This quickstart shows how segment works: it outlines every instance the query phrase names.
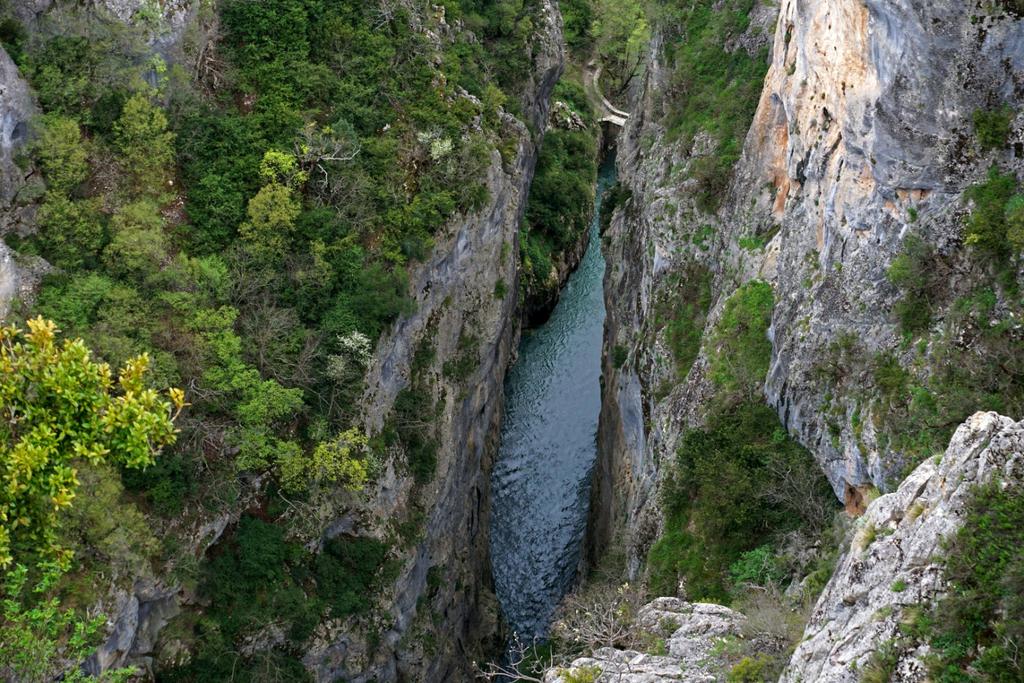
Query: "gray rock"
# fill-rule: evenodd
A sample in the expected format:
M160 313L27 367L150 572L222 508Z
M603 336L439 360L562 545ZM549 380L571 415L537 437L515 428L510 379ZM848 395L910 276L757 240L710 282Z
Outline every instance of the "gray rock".
M943 543L961 528L972 488L997 476L1006 486L1024 486L1024 424L993 413L976 413L958 429L943 456L925 461L893 492L873 501L859 522L861 528L818 601L802 639L781 679L783 683L807 681L856 683L858 673L880 646L897 636L905 608L931 604L946 590L942 575ZM917 649L902 654L899 663L900 681L924 681L926 671L921 659L925 650Z
M28 140L30 120L39 112L28 85L22 78L17 67L6 52L0 46L0 206L8 206L23 185L26 173L13 162L19 150Z
M714 656L715 648L723 637L738 636L745 619L741 614L721 605L685 602L675 598L663 597L655 600L641 608L638 617L638 625L652 633L669 633L666 641L667 655L655 655L606 647L598 649L591 656L575 659L567 669L571 673L577 673L582 669L599 669L601 673L596 683L659 683L663 681L684 681L690 683L702 683L720 680L720 671ZM564 669L556 668L545 673L544 683L565 683Z
M16 156L29 138L30 120L39 112L28 85L21 77L17 67L6 52L0 46L0 238L12 230L20 228L31 218L31 210L26 207L18 206L16 200L18 194L26 185L27 173L15 163ZM19 262L17 255L0 240L0 321L6 316L14 298L24 298L33 287L42 264L31 267L24 261Z
M142 666L145 671L149 669L159 633L168 622L180 613L177 587L166 587L149 579L137 581L132 590L120 595L121 603L108 638L85 663L84 670L91 675L98 676L105 671L129 664Z

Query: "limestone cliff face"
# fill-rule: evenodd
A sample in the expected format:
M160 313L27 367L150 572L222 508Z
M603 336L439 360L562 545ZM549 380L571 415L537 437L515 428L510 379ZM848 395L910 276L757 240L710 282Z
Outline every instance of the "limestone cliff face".
M412 359L421 343L433 343L434 356L428 367L418 371L420 380L427 380L439 408L437 416L423 416L437 426L439 448L436 474L428 484L417 490L410 476L388 471L366 505L329 525L326 534L370 532L420 509L425 517L421 537L405 557L400 576L389 592L388 622L376 647L341 623L314 643L305 661L320 680L381 681L406 680L471 680L470 661L480 656L480 643L498 637L497 603L490 584L488 529L491 466L497 451L503 407L504 376L519 338L518 282L517 278L518 230L534 168L538 143L523 124L508 116L504 123L518 133L519 145L515 161L506 167L496 151L487 176L491 202L479 213L453 225L439 241L430 260L411 275L417 312L402 319L380 343L367 378L366 419L370 432L381 429L399 392L413 381ZM534 83L526 101L537 110L527 110L527 120L546 121L549 99L563 67L560 15L554 6L545 2L534 61ZM444 366L466 352L463 342L468 334L476 339L471 351L474 370L461 381L448 377ZM497 282L505 281L509 294L501 298L495 295ZM438 585L428 585L428 573L445 577Z
M481 210L452 221L436 238L433 253L409 274L415 312L399 320L379 342L366 379L364 422L368 432L379 433L391 413L396 396L411 383L413 355L425 341L434 347L429 365L415 369L438 407L436 415L421 416L436 427L437 468L429 483L417 486L397 450L370 491L359 498L339 491L326 508L316 510L320 543L341 534L384 538L399 519L418 526L411 542L396 550L397 575L370 621L337 621L323 624L311 639L304 662L318 681L470 680L470 663L499 631L497 604L490 589L487 524L491 463L496 452L503 404L503 380L519 337L520 304L517 300L518 231L540 144L549 104L564 63L561 18L555 3L544 1L536 16L531 75L522 92L523 121L502 114L503 137L517 141L512 156L492 152L486 178L489 200ZM194 596L174 582L170 566L125 579L110 589L98 607L110 617L110 636L86 666L93 673L133 663L149 671L156 661L171 662L187 657L187 645L163 629L181 611L199 609ZM0 170L3 174L2 199L8 203L14 195L12 155L35 108L27 87L6 55L0 51ZM218 516L190 521L191 528L173 530L185 540L181 553L201 557L266 488L265 476L244 481L242 499ZM164 56L180 55L185 29L195 17L197 2L162 3L150 45ZM0 242L0 311L19 281ZM131 23L144 2L128 0L104 3L96 10ZM38 20L51 6L43 0L17 6L27 25ZM274 644L283 635L271 625L246 646L248 653ZM454 378L445 367L469 354L473 371ZM498 281L506 282L507 295L498 296ZM428 581L428 575L445 577L442 582Z
M894 307L899 295L885 275L911 229L937 250L948 263L948 289L934 292L939 313L985 277L963 248L964 189L982 179L994 160L1019 173L1024 154L1018 116L1007 148L983 153L975 140L973 112L1008 105L1017 112L1024 97L1024 22L994 3L845 0L785 0L775 13L767 3L754 8L750 25L767 28L772 56L759 105L722 209L712 216L696 210L688 168L710 149L700 135L691 146L669 140L662 124L669 81L658 36L653 41L645 79L634 98L633 113L620 139L620 180L632 195L616 213L609 234L607 345L629 348L629 361L618 370L606 361L606 403L601 422L601 457L595 482L595 546L623 521L635 555L641 557L661 522L651 502L660 458L671 453L682 428L700 424L710 393L703 350L690 368L675 369L652 314L659 301L686 291L688 268L697 263L710 271L713 302L705 333L712 331L725 299L741 283L758 277L774 285L776 305L771 327L772 359L764 394L790 432L816 456L839 498L855 504L861 490L872 485L885 490L899 481L906 459L877 435L872 405L859 403L856 390L872 390L866 373L837 388L822 380L819 366L833 343L849 335L867 355L890 349L909 367L914 352L901 351ZM743 50L762 33L752 27L735 45ZM757 237L768 243L762 248L741 248L741 239Z
M22 261L19 265L14 254L3 242L3 236L14 231L24 231L31 224L33 211L19 196L31 182L31 172L22 169L16 162L16 155L28 140L30 119L38 112L35 101L26 82L22 79L17 67L4 50L0 46L0 321L7 315L12 299L24 296L31 288L35 279L32 268Z
M899 637L905 609L931 604L946 588L942 575L942 544L963 525L972 488L997 478L1003 486L1021 487L1024 483L1024 423L993 413L976 413L957 430L945 453L921 464L896 490L873 501L859 522L861 528L820 597L804 635L780 681L787 682L809 681L854 683L874 652L883 644ZM921 660L928 646L920 646L902 653L896 666L895 680L910 682L926 680L926 670Z
M680 432L702 422L704 408L713 391L705 375L706 361L702 353L690 368L676 368L654 309L695 285L684 278L693 265L706 268L714 275L714 295L719 306L740 280L735 264L737 248L728 246L718 218L698 214L693 201L694 182L687 180L687 170L694 159L709 152L708 140L699 136L691 146L670 138L663 122L672 75L659 33L654 33L642 82L633 95L631 114L617 141L618 177L626 199L619 204L603 237L607 263L605 282L606 317L603 398L587 540L587 554L595 559L620 532L629 550L631 572L636 570L659 531L661 522L655 496L662 458L672 457ZM770 39L777 11L770 3L759 3L752 12L750 27L735 47L756 54ZM617 347L628 351L626 361L616 366L611 350ZM717 234L694 239L709 223L719 226ZM744 264L743 278L758 275L759 267Z
M997 159L1020 171L1021 144L986 155L977 150L971 117L978 108L1018 107L1024 97L1024 23L995 5L982 9L960 2L883 2L852 0L835 2L787 2L782 5L772 64L735 188L737 205L757 200L759 207L732 220L738 231L747 223L774 224L781 228L775 243L777 306L773 321L774 355L765 393L791 431L815 453L838 494L868 483L885 489L888 478L901 472L901 456L882 447L870 426L858 435L850 422L855 409L851 397L839 396L832 428L821 408L826 390L808 363L844 332L853 332L869 352L897 345L892 310L896 292L887 284L886 271L917 215L913 229L953 260L950 291L935 294L946 299L957 285L976 277L962 249L962 190L983 177L989 165ZM775 194L768 214L767 194ZM838 442L829 437L839 428ZM1012 140L1021 140L1018 127Z

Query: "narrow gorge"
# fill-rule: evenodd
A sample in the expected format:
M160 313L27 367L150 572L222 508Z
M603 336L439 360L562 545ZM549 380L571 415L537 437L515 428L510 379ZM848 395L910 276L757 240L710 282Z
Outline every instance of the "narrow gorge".
M1017 0L480 0L336 2L324 0L0 0L0 621L0 679L20 682L57 680L648 683L664 681L993 682L1024 680L1024 459L1024 6Z
M506 378L506 405L499 450L492 477L491 557L498 599L510 628L522 638L545 637L556 606L576 581L586 523L590 479L596 456L596 433L600 402L600 372L604 310L602 283L605 264L599 238L603 192L614 182L614 156L610 156L601 164L585 255L564 286L550 318L538 328L524 333L516 358Z

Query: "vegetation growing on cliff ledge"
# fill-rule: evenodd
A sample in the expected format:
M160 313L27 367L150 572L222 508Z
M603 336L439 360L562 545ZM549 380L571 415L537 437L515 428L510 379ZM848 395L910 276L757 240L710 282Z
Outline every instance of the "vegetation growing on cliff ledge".
M655 595L673 595L681 580L689 597L701 601L728 602L740 584L730 583L730 567L741 582L746 573L742 565L743 554L761 547L767 539L777 544L785 532L801 528L813 537L822 532L830 519L834 505L830 488L808 452L788 437L771 408L758 403L744 403L710 417L706 428L685 433L667 482L661 489L662 506L666 516L666 532L652 547L647 558L652 590Z
M93 484L91 473L107 462L136 470L151 465L159 449L174 442L176 434L173 424L185 404L183 391L171 388L168 401L146 385L147 358L143 355L127 362L114 376L108 364L96 362L81 340L58 341L55 324L38 317L29 321L27 332L13 326L0 327L0 482L0 569L3 573L3 611L0 615L0 671L14 680L50 680L62 674L65 658L81 658L96 644L104 617L79 618L73 609L62 605L57 593L58 582L71 565L74 553L64 542L67 536L67 516L82 487L88 509L89 498L100 493ZM68 680L79 680L84 676L72 673ZM112 674L123 680L129 671ZM115 509L107 508L102 514L110 515ZM95 551L107 550L100 543Z
M856 374L858 365L872 364L873 393L864 397L872 404L881 445L906 455L906 470L945 447L956 426L976 410L991 410L1017 416L1024 408L1024 369L1019 351L1021 336L1017 321L1023 313L1016 274L1024 246L1024 199L1015 175L991 168L985 180L968 188L963 195L970 208L964 226L973 276L953 281L950 256L939 253L930 243L915 233L908 234L887 275L900 292L894 309L907 347L916 338L917 366L929 368L926 375L911 367L904 368L896 354L886 352L873 359L866 359L853 338L843 363L846 378Z
M162 27L161 8L145 6L129 23L114 19L100 3L55 3L24 32L5 3L0 4L0 36L34 90L44 114L34 124L26 162L40 169L30 187L38 201L38 235L9 239L21 254L42 256L55 266L26 317L39 311L91 346L99 360L134 369L134 357L147 353L150 371L136 395L149 398L153 386L188 385L191 407L180 421L181 437L158 461L113 457L123 468L82 469L82 484L109 506L106 520L91 501L73 509L73 542L85 552L71 577L85 608L101 583L121 583L164 562L205 601L202 619L190 613L171 626L195 658L168 673L183 680L303 679L298 647L321 619L368 614L391 567L392 539L339 538L320 544L320 515L329 504L344 505L377 474L382 456L405 453L407 470L421 483L431 479L437 449L428 430L410 428L394 441L367 438L357 419L364 376L376 338L399 316L411 311L407 270L428 255L447 224L486 205L485 171L517 143L524 130L500 112L519 112L522 84L529 79L538 7L531 1L449 0L439 7L312 0L198 2L173 66L152 45ZM215 514L242 521L226 528L209 551L190 534ZM266 637L266 648L247 648L246 642ZM567 142L563 166L576 158ZM111 520L121 537L108 539ZM265 635L280 626L281 639ZM432 398L412 408L434 407Z
M520 236L522 279L527 310L551 300L559 283L552 276L552 268L563 262L585 242L593 209L594 191L597 175L597 128L593 112L580 83L570 75L564 75L557 85L553 97L556 106L562 109L552 114L552 124L546 133L541 147L525 213L523 231Z
M926 660L931 678L939 683L965 683L969 681L1018 681L1024 674L1019 648L1024 632L1024 557L1020 550L1024 541L1024 502L1015 488L996 481L975 488L968 504L965 523L948 542L942 553L945 560L944 576L950 590L937 604L912 611L901 636L893 645L897 652L923 642L930 644L931 651Z
M770 284L756 280L744 284L727 299L721 316L708 342L711 377L727 400L735 397L750 400L759 395L770 364L772 347L767 335L774 304L774 293Z
M671 134L681 138L688 147L700 133L712 138L714 150L691 161L691 174L697 181L696 199L699 207L710 212L716 211L732 174L732 167L739 158L744 140L757 106L768 65L767 46L752 56L734 40L746 31L749 25L749 15L755 4L754 0L699 0L685 4L655 3L652 10L652 23L662 28L665 35L665 48L672 72L671 88L666 94L669 111L666 124Z

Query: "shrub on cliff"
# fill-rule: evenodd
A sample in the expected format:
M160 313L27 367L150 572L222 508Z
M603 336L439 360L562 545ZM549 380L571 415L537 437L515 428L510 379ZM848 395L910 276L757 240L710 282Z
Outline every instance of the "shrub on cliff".
M728 601L731 595L729 573L733 568L739 581L765 577L762 545L773 536L798 527L815 536L823 530L835 504L831 491L810 454L785 433L772 409L758 402L744 402L711 415L706 428L686 432L660 495L666 521L664 535L653 545L647 557L651 591L658 595L675 595L677 584L682 579L690 599ZM777 568L767 573L774 578Z
M930 639L934 654L930 666L932 677L941 683L957 683L970 680L1003 681L1021 680L1024 670L1020 657L1020 646L1024 639L1024 563L1024 500L1017 489L995 482L975 489L968 507L966 521L945 550L946 565L944 575L951 589L931 614L924 617L925 633Z
M1020 240L1021 210L1021 202L1017 199L1019 187L1015 176L1011 173L1002 174L996 167L991 167L986 181L975 185L965 191L964 197L973 202L974 206L967 219L966 242L1001 263L1024 248L1024 240Z
M109 366L95 361L81 340L58 342L54 323L39 318L29 321L27 332L12 326L0 328L0 402L5 420L0 430L0 568L6 568L22 558L57 553L56 536L60 512L71 506L78 489L75 465L80 459L91 463L112 462L136 469L152 465L156 451L176 440L172 421L185 402L181 391L174 389L168 401L144 384L148 360L145 356L133 359L117 372L117 389Z
M925 330L930 326L932 315L932 299L942 284L935 248L915 234L908 234L904 241L902 253L894 259L887 272L888 278L902 293L900 300L896 303L895 310L904 334L914 334Z
M712 378L727 400L754 398L760 391L770 364L772 346L767 334L774 305L774 295L771 285L762 281L751 281L738 288L726 302L721 316L709 341L709 358Z
M1009 136L1011 123L1013 116L1012 110L1007 107L993 110L978 110L973 113L973 120L978 141L982 149L987 151L1004 147Z

